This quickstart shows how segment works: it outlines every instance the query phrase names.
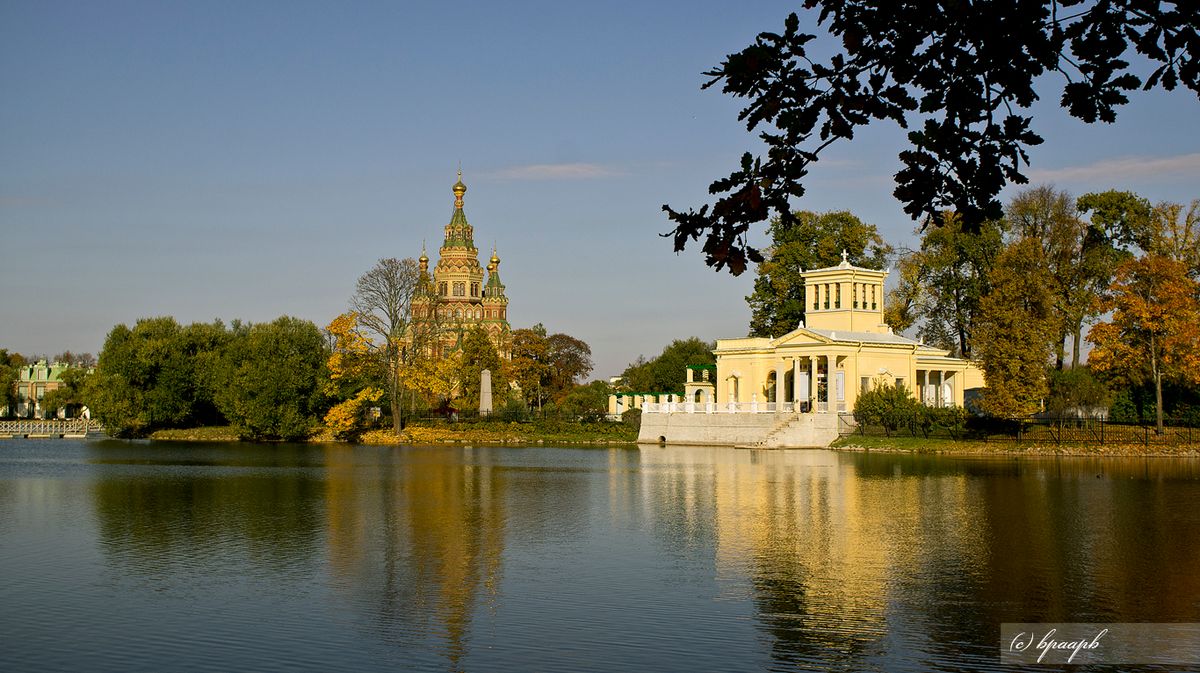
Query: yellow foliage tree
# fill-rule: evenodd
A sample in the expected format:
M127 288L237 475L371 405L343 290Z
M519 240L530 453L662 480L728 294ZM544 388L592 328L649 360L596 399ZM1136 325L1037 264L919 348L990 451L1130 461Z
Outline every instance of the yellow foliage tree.
M353 398L336 405L329 410L324 419L325 424L333 433L336 438L346 440L355 438L367 428L370 422L366 410L383 397L383 390L373 387L369 387L357 393Z
M1162 384L1164 379L1200 386L1200 283L1187 277L1188 266L1183 262L1156 255L1147 256L1127 262L1118 268L1115 280L1110 287L1111 296L1099 302L1100 309L1113 312L1111 321L1097 324L1087 337L1095 346L1089 357L1089 365L1095 371L1108 373L1136 385L1148 382L1154 386L1156 397L1156 427L1159 434L1163 433L1163 411Z

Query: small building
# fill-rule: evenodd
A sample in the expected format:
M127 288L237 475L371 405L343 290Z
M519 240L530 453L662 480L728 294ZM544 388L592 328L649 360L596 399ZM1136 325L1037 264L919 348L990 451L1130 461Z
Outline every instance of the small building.
M58 410L47 410L42 408L41 401L47 393L57 389L62 385L60 377L71 365L63 363L49 363L45 360L40 360L34 364L19 368L15 388L14 398L16 402L13 415L23 418L43 418ZM4 415L9 415L7 408Z
M640 441L741 444L768 446L824 445L854 424L849 416L860 393L876 386L898 384L908 389L920 402L933 406L963 406L968 392L983 387L983 373L974 363L893 332L884 322L884 281L889 272L850 265L844 250L840 265L803 272L806 305L804 322L787 334L774 338L756 337L717 339L715 352L715 404L702 404L706 391L689 383L686 399L660 399L645 405ZM759 414L758 419L721 419L722 415Z

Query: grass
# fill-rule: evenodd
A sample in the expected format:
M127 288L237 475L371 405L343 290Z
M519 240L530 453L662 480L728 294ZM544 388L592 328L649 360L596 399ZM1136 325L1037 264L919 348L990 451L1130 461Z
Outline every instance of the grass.
M231 426L207 426L203 427L180 429L166 429L155 431L150 435L150 439L164 441L235 441L240 440L237 431Z
M934 454L1051 455L1130 456L1153 455L1192 456L1200 454L1200 448L1195 445L1178 444L1174 445L1153 444L1146 446L1140 443L1059 443L1040 441L1025 441L961 439L957 440L939 437L923 438L904 433L890 437L854 434L841 437L830 446L835 449Z
M538 420L526 422L510 422L490 419L454 422L439 420L421 420L409 424L398 438L389 428L366 432L359 441L365 444L426 444L449 443L495 444L534 444L543 443L592 444L633 443L637 438L637 429L621 423Z

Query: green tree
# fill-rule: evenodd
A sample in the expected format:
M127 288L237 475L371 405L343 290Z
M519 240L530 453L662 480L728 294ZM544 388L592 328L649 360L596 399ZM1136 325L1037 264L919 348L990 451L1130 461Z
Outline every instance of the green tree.
M86 405L84 390L89 373L87 369L80 367L69 367L61 372L59 376L60 386L46 393L41 402L42 407L49 417L55 415L59 409L65 409L68 417L74 417L82 406Z
M920 249L901 258L899 285L889 293L887 304L893 304L897 308L887 309L893 329L902 329L916 322L918 337L928 344L947 349L957 356L970 358L973 354L973 335L981 301L990 290L989 275L1003 245L1001 231L995 222L984 222L976 233L964 229L961 218L952 213L946 213L941 227L929 227L923 233Z
M921 405L911 394L907 388L901 385L881 383L860 394L856 399L853 412L856 422L864 426L876 425L882 427L887 437L900 428L908 426L916 420Z
M590 383L576 386L562 396L557 405L560 412L569 417L590 421L600 420L604 418L607 412L608 399L611 392L611 386L605 381L597 380Z
M715 344L703 341L695 336L687 339L677 340L666 346L660 355L648 361L642 356L628 366L622 376L625 389L630 392L659 393L683 393L686 380L686 369L687 365L715 364L715 357L713 351Z
M494 398L501 397L508 387L503 377L502 362L486 330L477 326L466 334L462 341L461 357L459 361L462 403L466 409L478 409L481 399L481 375L483 370L490 370Z
M720 195L715 204L684 212L662 206L674 224L675 251L703 236L707 264L739 274L762 255L745 240L750 226L776 214L790 227L792 202L804 195L803 181L823 150L838 141L853 139L857 127L888 121L908 130L909 146L900 152L895 194L911 217L939 224L944 210L960 214L966 232L1002 217L998 194L1009 183L1025 184L1026 149L1043 141L1031 128L1031 107L1039 97L1035 87L1051 72L1064 74L1061 106L1084 123L1113 122L1129 90L1176 87L1179 83L1200 93L1200 7L1194 3L1129 0L965 3L949 5L939 0L904 0L882 3L859 0L812 0L806 6L820 9L817 20L835 40L814 42L818 36L802 32L799 16L790 14L781 33L767 32L707 73L706 88L720 85L722 92L748 101L738 118L766 144L765 160L745 152L736 171L710 184L709 194Z
M1094 370L1108 375L1121 383L1135 386L1149 384L1155 391L1156 425L1159 435L1163 430L1164 400L1163 393L1164 383L1177 383L1193 387L1200 385L1200 283L1186 276L1185 263L1160 256L1148 255L1125 263L1117 271L1110 296L1100 301L1100 310L1113 312L1111 320L1094 325L1087 338L1095 347L1089 356L1089 365Z
M7 413L12 416L15 412L17 401L15 393L16 383L19 376L19 368L24 365L24 357L16 353L9 353L7 349L0 349L0 409L7 409Z
M975 336L977 357L984 372L985 386L980 402L981 409L992 416L1010 419L1024 418L1038 412L1048 393L1047 369L1051 348L1060 321L1054 311L1052 284L1040 243L1037 239L1025 238L1008 245L998 258L990 278L991 292L981 303Z
M324 382L328 379L326 342L319 329L311 322L289 317L281 317L272 322L250 326L245 335L233 340L225 350L220 360L215 399L220 410L243 437L256 440L265 439L297 440L306 438L316 428L328 407L322 391Z
M84 389L85 402L111 435L127 437L142 436L162 427L186 427L197 424L203 413L197 413L197 403L203 404L208 393L196 368L208 361L205 355L211 342L196 335L224 330L217 322L212 327L185 331L171 316L139 320L132 329L122 324L114 327L107 337L93 376L89 377Z
M801 275L802 271L833 266L842 261L842 252L846 250L850 264L883 270L893 249L884 242L875 226L864 222L847 211L816 213L801 211L794 214L794 219L789 226L784 226L779 218L772 219L768 231L773 243L758 266L753 293L746 297L751 309L750 336L777 337L796 329L805 318L804 284Z

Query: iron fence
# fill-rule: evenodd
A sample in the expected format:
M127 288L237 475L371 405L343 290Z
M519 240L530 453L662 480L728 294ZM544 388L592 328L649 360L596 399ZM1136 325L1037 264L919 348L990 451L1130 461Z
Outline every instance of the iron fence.
M1060 419L1033 418L1013 420L971 417L963 424L951 427L941 426L922 426L913 421L891 431L880 426L843 425L843 435L852 433L867 436L907 436L945 439L1008 442L1050 445L1072 444L1166 446L1184 446L1200 443L1200 428L1191 423L1176 419L1165 421L1162 434L1158 433L1155 424L1117 422L1095 419L1064 418Z

